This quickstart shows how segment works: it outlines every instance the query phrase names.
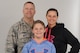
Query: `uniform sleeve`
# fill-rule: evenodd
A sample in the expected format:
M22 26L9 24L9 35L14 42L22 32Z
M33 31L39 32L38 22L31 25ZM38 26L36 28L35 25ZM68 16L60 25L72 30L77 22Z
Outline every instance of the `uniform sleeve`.
M51 53L56 53L56 49L54 45L52 45L51 48Z
M14 27L11 27L8 34L6 42L6 46L5 51L6 49L5 53L16 53L17 51L16 38L16 34L14 29L12 28Z
M71 49L69 53L78 53L80 48L80 44L78 40L69 30L65 29L64 32L64 34L66 38L67 43L71 45L72 48Z

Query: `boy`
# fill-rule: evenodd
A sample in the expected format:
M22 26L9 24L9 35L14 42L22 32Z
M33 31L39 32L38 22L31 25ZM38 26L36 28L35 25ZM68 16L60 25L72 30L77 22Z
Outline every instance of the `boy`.
M56 53L55 46L46 39L44 37L45 30L45 26L43 22L39 20L38 20L34 22L32 27L32 31L34 35L31 41L25 44L25 46L23 48L22 53Z

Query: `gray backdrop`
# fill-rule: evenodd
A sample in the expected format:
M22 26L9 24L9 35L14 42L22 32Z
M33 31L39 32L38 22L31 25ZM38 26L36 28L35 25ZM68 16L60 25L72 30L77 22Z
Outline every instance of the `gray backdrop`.
M58 20L59 18L58 22L60 22L64 23L66 28L70 30L74 35L77 39L78 37L79 42L80 41L79 37L80 39L80 32L79 34L80 30L80 13L79 15L80 11L80 1L78 0L39 0L41 1L37 0L30 0L33 1L35 3L36 7L36 14L34 19L37 20L38 19L43 20L45 24L47 24L45 15L47 10L50 8L53 8L51 7L58 9L59 13L59 17ZM23 5L26 1L31 1L29 0L0 0L0 53L5 53L5 48L6 38L9 30L12 25L18 21L22 19L21 18L23 17L23 15L22 11ZM70 46L68 45L69 46L68 49L69 51Z

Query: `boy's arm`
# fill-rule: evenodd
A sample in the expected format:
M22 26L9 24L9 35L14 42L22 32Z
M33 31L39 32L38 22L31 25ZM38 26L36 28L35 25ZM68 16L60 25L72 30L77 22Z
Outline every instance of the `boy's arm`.
M54 45L52 45L51 49L51 53L56 53L56 49Z
M23 50L22 48L22 53L29 53L28 49L28 45L24 45Z

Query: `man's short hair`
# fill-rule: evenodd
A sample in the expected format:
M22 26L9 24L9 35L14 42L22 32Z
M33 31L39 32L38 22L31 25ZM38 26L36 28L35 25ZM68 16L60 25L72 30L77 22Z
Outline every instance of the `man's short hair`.
M24 6L29 3L33 5L35 8L35 4L33 2L29 1L27 2L26 3L25 1Z

